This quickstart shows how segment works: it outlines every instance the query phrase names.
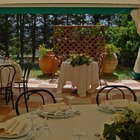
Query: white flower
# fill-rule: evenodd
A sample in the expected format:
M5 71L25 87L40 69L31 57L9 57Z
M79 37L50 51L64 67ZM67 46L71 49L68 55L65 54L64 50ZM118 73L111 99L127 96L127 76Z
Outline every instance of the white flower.
M125 115L121 114L113 114L112 118L112 122L113 121L116 123L122 123L126 121L125 119Z
M139 112L140 114L140 104L139 104L135 102L131 103L131 105L129 107L129 109L133 111L133 112L138 114Z

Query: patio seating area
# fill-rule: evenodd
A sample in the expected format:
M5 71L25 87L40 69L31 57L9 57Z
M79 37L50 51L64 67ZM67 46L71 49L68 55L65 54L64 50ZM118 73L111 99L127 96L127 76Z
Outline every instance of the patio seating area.
M57 93L57 87L58 79L44 79L46 80L30 78L29 81L29 89L35 89L39 88L43 89L47 89L52 92L55 97L64 97L65 100L65 97L70 95L76 97L72 100L72 104L94 104L96 103L95 99L97 91L101 88L99 86L94 93L87 93L87 96L85 97L81 97L77 94L75 89L71 88L72 86L70 82L67 82L63 89L62 93L60 94ZM0 109L0 122L1 122L8 119L14 117L12 116L16 116L16 113L14 109L13 111L11 100L8 105L5 105L5 100L3 96L0 96L1 100ZM124 85L129 87L134 90L134 91L136 94L140 94L140 81L132 80L109 80L106 82L110 85L114 84L117 85ZM19 94L19 90L17 85L17 87L15 86L16 87L14 91L14 101L15 101ZM36 103L36 101L34 101L32 105L33 108ZM138 100L139 102L139 97ZM24 108L23 109L24 111Z

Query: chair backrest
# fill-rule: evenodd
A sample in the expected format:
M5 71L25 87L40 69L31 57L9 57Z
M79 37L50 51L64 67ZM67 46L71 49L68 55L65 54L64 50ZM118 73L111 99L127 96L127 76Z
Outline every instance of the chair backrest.
M55 103L56 103L56 101L54 95L49 91L45 89L35 89L33 90L29 90L24 92L19 95L17 99L15 104L16 114L19 115L20 115L19 110L20 106L22 109L23 105L26 109L26 112L29 112L29 107L31 111L31 108L34 109L38 108L40 105L52 102ZM33 106L34 103L34 108Z
M102 53L102 55L101 53L98 59L99 75L100 88L101 88L106 85L107 85L107 83L105 79L104 81L102 76L104 73L104 62L106 55L106 53Z
M29 77L32 66L32 64L33 63L29 62L25 64L25 66L23 74L23 80L27 82L28 82Z
M96 101L97 105L99 105L101 101L102 100L118 99L126 99L136 101L137 99L135 93L130 87L122 85L109 85L102 87L98 92L96 96ZM102 96L104 96L104 99L103 98Z
M0 68L0 88L10 87L9 88L11 87L12 88L15 76L16 72L16 70L14 66L12 65L1 65Z
M107 53L101 53L98 59L99 72L99 74L102 74L103 72L104 65L104 61L106 54Z

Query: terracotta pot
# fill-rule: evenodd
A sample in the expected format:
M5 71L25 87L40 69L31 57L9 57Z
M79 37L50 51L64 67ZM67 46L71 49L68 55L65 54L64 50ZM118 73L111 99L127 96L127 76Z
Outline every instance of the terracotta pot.
M106 73L113 73L115 70L118 64L118 60L116 54L115 53L111 55L106 55L104 59L104 63L103 72Z
M47 55L47 56L40 57L39 60L39 66L42 72L42 73L46 74L50 74L48 73L53 74L57 71L57 67L58 63L57 58L56 58L54 53L52 52L48 54Z

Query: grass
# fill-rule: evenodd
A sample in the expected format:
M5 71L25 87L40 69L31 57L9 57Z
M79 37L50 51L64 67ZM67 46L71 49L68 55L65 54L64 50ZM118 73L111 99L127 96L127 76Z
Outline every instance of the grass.
M131 79L132 79L132 78L131 74L132 70L131 68L120 67L119 66L113 74L105 74L102 76L106 79L111 79L109 80L117 79L121 80L125 79L123 80ZM45 79L52 78L52 75L50 74L43 74L40 69L37 63L36 65L34 65L32 69L30 74L30 78ZM58 77L59 76L58 72L59 74L59 69L58 71L55 75L55 77Z
M133 70L129 68L125 68L121 67L122 68L118 68L114 73L115 75L119 77L120 80L122 80L125 79L123 80L128 79L132 79L132 74L131 76L132 71Z
M30 74L30 78L44 79L48 79L52 78L52 74L43 74L38 65L39 64L34 64L34 66L33 66L31 71ZM56 72L54 76L57 77L58 77L58 76L59 70L57 73Z

